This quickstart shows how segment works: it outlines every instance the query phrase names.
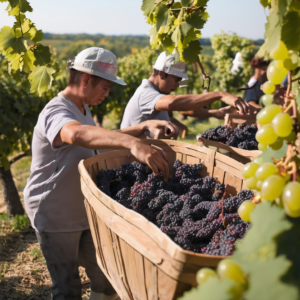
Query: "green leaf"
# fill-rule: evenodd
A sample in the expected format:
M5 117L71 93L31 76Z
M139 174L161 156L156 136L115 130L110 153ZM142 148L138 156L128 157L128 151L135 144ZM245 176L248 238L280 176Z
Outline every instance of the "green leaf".
M141 5L141 10L143 11L145 16L148 17L149 17L149 15L153 12L156 1L157 0L143 0L142 7ZM159 2L161 2L160 0Z
M263 160L265 162L273 162L273 159L271 158L277 159L277 160L286 155L287 149L287 145L286 141L283 141L283 144L281 148L277 150L273 150L272 148L269 148L266 150L261 151L263 152L260 156Z
M33 10L31 6L30 5L27 0L20 0L20 11L23 13L28 12L26 11L31 12L33 11Z
M300 107L300 93L298 93L296 100L297 106Z
M34 64L35 58L34 53L30 50L26 52L23 58L23 71L27 73L31 72L34 67L33 62Z
M199 61L199 55L202 49L198 40L197 40L189 43L189 47L184 49L183 53L181 55L180 59L186 63L194 63Z
M284 283L280 280L283 275L286 274L291 265L291 262L287 260L283 255L271 260L252 261L253 266L249 278L249 288L245 295L245 299L248 300L262 299L267 300L277 300L281 299L298 300L298 292L296 288L290 285Z
M227 280L218 281L220 280L217 278L209 278L203 285L199 286L196 288L194 288L189 291L184 293L182 297L178 298L178 300L231 300L232 296L228 292L232 287L235 284L231 281Z
M156 9L155 11L156 15L156 21L157 19L156 26L158 32L161 26L165 26L167 23L169 14L168 11L167 6L163 4L159 4Z
M300 39L294 37L296 36L300 36L300 17L298 13L294 11L287 13L286 18L285 17L286 22L283 26L281 32L282 40L286 45L289 50L299 51L300 49Z
M197 40L201 38L201 33L200 31L195 29L196 28L191 28L187 35L184 38L183 43L183 47L186 48L187 48L190 42L194 40Z
M19 3L19 0L8 0L8 1L12 8L16 7Z
M203 15L200 11L197 11L193 12L187 16L186 21L188 23L194 27L198 29L202 29L206 21L203 17Z
M51 59L51 55L50 50L48 46L44 46L40 44L39 44L35 50L34 48L34 55L35 59L34 64L36 66L43 65L49 63Z
M52 74L56 72L53 68L45 66L41 66L33 69L32 73L28 76L28 78L31 84L31 92L36 92L40 95L51 87L51 84L53 79Z
M4 167L5 170L8 170L10 167L9 160L8 162L7 156L3 155L0 157L0 166Z
M264 7L268 7L269 3L268 4L268 0L260 0L260 2Z
M180 25L178 26L176 26L176 28L173 33L171 37L172 41L175 43L175 47L177 47L179 42L180 42L181 38L181 34Z
M237 243L235 252L232 259L237 259L242 265L243 269L247 272L252 271L254 267L253 265L254 261L264 261L275 258L276 253L276 247L275 238L276 238L285 231L289 230L293 226L287 219L284 210L276 206L272 206L271 202L265 202L256 206L254 210L251 214L252 225L241 240Z
M17 70L22 69L22 67L23 63L21 54L15 53L10 53L5 56L5 57L9 62L9 69L8 67L9 74L11 74L11 70Z
M189 7L193 4L194 0L181 0L182 7Z
M9 4L6 9L8 13L8 15L13 16L15 16L19 14L20 13L20 9L19 5L18 5L14 7L13 7Z
M5 53L3 54L7 54L11 52L16 53L20 53L25 52L28 50L25 46L25 39L23 38L15 38L14 35L13 29L7 26L5 26L1 29L0 34L0 49Z

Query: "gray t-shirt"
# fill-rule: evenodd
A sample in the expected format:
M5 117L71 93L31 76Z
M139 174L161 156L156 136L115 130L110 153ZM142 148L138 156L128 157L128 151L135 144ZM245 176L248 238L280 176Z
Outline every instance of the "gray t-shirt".
M167 111L155 111L155 105L158 100L165 95L157 91L153 83L147 79L144 79L132 97L129 101L126 107L121 124L121 128L125 128L131 126L136 125L148 120L163 120L170 121L169 116Z
M94 150L89 149L64 143L54 144L53 141L63 126L70 121L78 121L84 125L91 125L95 126L89 107L85 105L86 115L83 114L72 101L67 98L57 96L48 103L39 115L38 121L34 129L32 145L32 156L31 173L24 191L25 208L31 222L33 228L39 232L68 232L84 230L89 228L88 222L84 205L84 197L81 191L80 184L80 175L78 169L78 165L81 160L89 158L95 154Z

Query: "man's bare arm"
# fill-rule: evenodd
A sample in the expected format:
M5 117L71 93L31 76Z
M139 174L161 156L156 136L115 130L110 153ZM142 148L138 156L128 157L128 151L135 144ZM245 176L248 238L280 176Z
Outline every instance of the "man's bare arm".
M94 126L84 125L77 121L72 121L65 124L55 138L53 143L62 142L90 149L97 149L101 148L112 149L117 149L122 148L129 149L136 158L142 162L148 164L156 175L161 171L163 175L164 180L168 180L169 174L169 170L165 153L160 149L147 145L141 140L129 135L113 131L107 130L103 128Z
M176 95L178 96L171 95L167 95L162 97L157 101L155 106L155 110L160 111L185 111L196 110L204 107L212 103L217 100L220 100L228 105L235 107L242 113L248 113L248 106L241 98L225 92L221 92L215 91L217 92L212 92L204 94L198 95L189 95L191 94L183 95Z

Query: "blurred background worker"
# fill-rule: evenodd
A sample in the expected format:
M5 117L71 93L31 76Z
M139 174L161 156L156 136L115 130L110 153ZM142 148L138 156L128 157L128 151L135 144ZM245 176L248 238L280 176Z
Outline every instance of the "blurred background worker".
M182 80L189 79L185 72L185 62L175 63L175 55L168 55L163 51L159 56L153 68L153 72L149 79L143 79L142 83L138 88L128 103L125 110L121 125L122 128L138 124L146 120L151 120L155 119L164 120L169 120L168 112L177 111L191 111L198 110L212 103L218 99L230 106L237 108L239 112L244 114L248 113L248 106L240 97L224 92L217 91L199 95L185 94L187 95L169 95L176 91ZM207 112L203 111L203 117L207 117Z
M246 102L250 105L259 109L261 108L259 101L261 97L265 94L264 93L261 89L262 84L263 84L268 80L267 77L267 69L270 61L266 61L262 58L254 57L251 61L251 66L253 71L253 75L250 79L248 83L248 87L252 88L245 91L245 102Z

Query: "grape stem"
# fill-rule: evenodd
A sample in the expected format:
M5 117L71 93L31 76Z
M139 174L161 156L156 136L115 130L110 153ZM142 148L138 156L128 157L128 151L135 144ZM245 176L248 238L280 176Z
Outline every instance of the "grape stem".
M171 7L173 5L174 1L175 0L171 0L167 5L169 7Z
M200 10L204 7L200 6L198 7L182 7L178 9L170 9L170 11L177 13L178 13L182 10L181 9L188 11L189 13Z
M288 96L289 95L291 90L292 78L291 71L289 71L288 76L288 85L286 95Z
M201 70L202 74L203 83L202 85L202 89L209 91L211 83L211 77L206 74L204 70L203 66L200 60L200 58L198 62L197 62ZM209 80L208 87L205 87L205 81L208 77Z

